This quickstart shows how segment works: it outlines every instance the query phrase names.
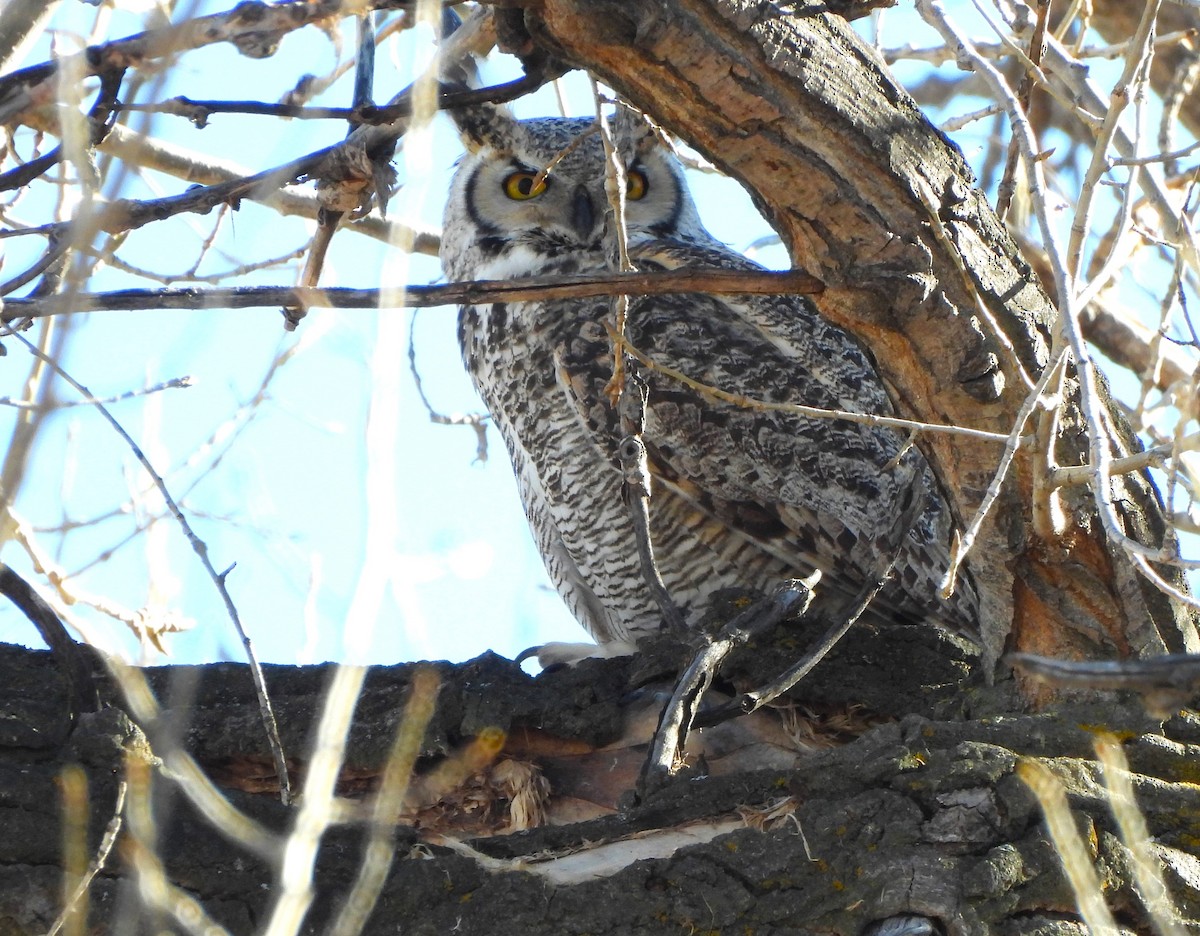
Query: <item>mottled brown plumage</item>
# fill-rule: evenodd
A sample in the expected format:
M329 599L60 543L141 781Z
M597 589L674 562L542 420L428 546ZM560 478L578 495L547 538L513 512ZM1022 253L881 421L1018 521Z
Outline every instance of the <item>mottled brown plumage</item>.
M664 582L675 601L694 622L715 590L736 585L766 592L783 580L822 570L816 606L837 614L898 550L890 530L912 496L925 502L911 533L902 539L894 578L872 607L875 614L903 621L932 621L964 634L975 629L978 602L968 574L948 603L936 595L945 569L951 521L924 457L894 429L759 410L716 400L652 369L641 368L649 387L645 437L655 483L650 505L652 536ZM604 389L612 374L611 301L600 299L473 306L460 310L459 331L464 360L507 445L535 539L556 587L581 623L600 643L630 640L660 627L661 615L641 575L617 455L621 427ZM593 131L551 169L544 191L534 191L532 177L590 129L592 121L551 119L519 122L482 108L460 120L469 151L457 170L445 216L442 257L447 276L455 281L612 269L611 212L604 194L604 158L600 137ZM891 402L869 357L849 334L826 321L804 297L676 295L632 299L627 338L650 359L713 387L761 400L864 413L892 414ZM677 161L644 126L625 116L616 121L624 160L633 175L626 211L629 256L639 270L689 266L754 269L755 264L721 244L702 227Z

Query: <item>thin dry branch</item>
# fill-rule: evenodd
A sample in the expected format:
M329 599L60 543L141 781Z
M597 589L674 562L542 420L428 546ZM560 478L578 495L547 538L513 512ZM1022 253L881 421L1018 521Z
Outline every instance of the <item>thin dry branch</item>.
M1019 147L1015 138L1010 140L1003 175L997 191L996 212L1002 219L1006 217L1015 192L1016 182L1017 161L1019 156ZM1037 19L1033 35L1030 42L1028 59L1035 68L1040 65L1050 5L1050 0L1037 0ZM1034 87L1033 73L1027 70L1022 79L1017 94L1022 110L1029 114Z
M1017 764L1017 774L1030 788L1039 801L1046 819L1047 826L1075 895L1079 911L1086 923L1089 932L1098 936L1117 936L1118 929L1104 899L1104 893L1089 849L1079 832L1062 783L1043 762L1028 758Z
M690 293L768 295L785 293L811 295L823 293L823 282L801 271L741 271L700 268L687 268L669 271L551 275L510 280L461 282L435 286L410 285L397 289L308 288L294 287L237 287L221 289L116 290L112 292L4 300L0 321L6 323L55 315L102 311L230 309L295 305L307 308L417 308L452 305L580 298L626 294L643 295Z
M409 698L394 737L380 786L372 801L369 831L357 877L330 931L331 936L354 936L361 932L382 890L395 856L393 837L421 748L426 729L433 715L441 679L433 668L417 670L413 676Z
M1083 249L1086 237L1091 228L1091 219L1095 204L1094 195L1099 189L1099 180L1107 170L1108 149L1116 133L1122 112L1131 98L1131 89L1139 80L1148 63L1151 52L1149 45L1159 4L1158 0L1148 0L1136 33L1127 51L1124 70L1112 94L1102 127L1097 136L1091 159L1080 186L1079 200L1072 223L1066 258L1068 269L1076 282L1080 281L1083 270Z
M648 369L674 380L711 399L754 410L786 413L811 418L839 420L871 426L885 426L911 432L940 432L966 436L992 442L1007 442L1009 435L955 425L942 425L877 414L819 408L802 404L768 401L730 392L718 387L699 381L676 369L656 362L626 340L616 335L615 329L609 327L610 337L622 347L624 351Z
M1138 893L1157 936L1186 936L1188 930L1180 921L1180 915L1172 900L1154 849L1154 844L1145 819L1138 807L1130 766L1118 738L1110 733L1105 733L1095 742L1097 756L1104 767L1104 780L1111 807L1122 833L1122 840L1130 852Z
M249 170L232 163L185 149L160 140L151 140L118 124L98 147L100 152L115 156L129 164L162 172L195 184L210 186L245 178L251 174ZM414 252L437 257L440 241L437 232L428 230L411 230L399 222L382 218L373 213L345 224L340 230L354 231L388 243L399 243L412 239ZM315 219L323 205L315 193L289 188L263 192L253 190L242 197L262 203L285 216L296 216Z
M339 0L293 0L276 4L242 3L225 12L200 17L167 27L148 31L85 49L78 53L22 69L0 78L0 123L10 123L23 110L57 98L57 75L62 69L87 78L147 65L164 57L218 43L231 42L247 57L262 58L273 55L282 36L308 25L322 25L331 18L387 5L383 0L363 0L350 6Z
M111 234L133 230L181 213L206 213L221 204L236 205L239 199L265 200L270 194L283 187L317 179L336 179L345 174L347 166L360 162L353 155L358 149L369 153L402 135L403 127L369 127L377 133L361 137L357 133L342 143L311 152L294 160L254 174L208 186L195 188L181 194L146 200L121 200L100 206L86 221L89 228ZM468 92L447 92L443 99L455 107L477 102L510 100L535 90L545 79L540 75L532 75L498 87ZM32 228L0 232L0 238L34 234L39 234L54 238L63 236L80 225L80 218L69 221L53 223ZM397 106L404 117L411 111L411 104L406 100Z
M999 99L1003 100L1024 159L1027 184L1033 196L1031 202L1053 274L1059 312L1060 339L1071 349L1079 382L1079 398L1087 429L1089 460L1095 472L1091 483L1093 498L1108 541L1119 546L1144 571L1144 560L1182 565L1173 548L1148 546L1126 533L1115 506L1111 481L1112 443L1103 415L1102 391L1081 329L1080 294L1076 284L1079 271L1079 242L1074 224L1068 247L1060 246L1057 230L1050 214L1045 175L1038 161L1033 133L1004 77L975 51L971 42L946 15L943 6L933 0L917 0L917 7L927 21L949 41L954 42ZM1104 121L1097 131L1097 156L1091 164L1104 165L1102 150L1111 145L1124 155L1137 146L1113 121ZM1195 267L1197 254L1193 237L1183 220L1164 198L1163 227L1179 234L1184 257ZM1056 46L1052 36L1046 36L1046 59L1053 67L1066 53ZM1131 81L1142 58L1131 45L1125 78ZM1150 199L1159 191L1148 172L1141 172L1138 177ZM1156 586L1172 595L1158 576L1147 576ZM1113 103L1107 101L1099 113L1109 113ZM1149 26L1140 34L1144 45L1150 33ZM1094 88L1087 84L1088 94L1096 95Z
M80 77L98 73L109 85L123 69L221 40L234 41L245 54L270 55L283 32L337 14L345 15L371 8L369 3L344 11L339 4L282 4L257 10L257 5L243 4L231 13L199 18L165 30L149 32L92 48L80 54L27 69L0 79L0 114L7 122L39 120L37 107L54 97L60 69L74 65ZM281 166L160 199L99 203L71 221L0 233L0 237L34 233L65 241L68 232L101 231L114 235L184 212L205 213L220 204L236 205L241 198L269 201L282 187L309 180L337 181L388 155L405 131L413 107L412 85L381 108L369 107L372 125L358 127L343 143L307 154ZM454 107L513 99L534 90L554 75L535 71L498 88L440 90L437 106ZM480 13L444 43L443 56L451 60L491 47L494 38L486 14ZM302 13L277 32L275 18L292 7L303 7ZM323 16L305 20L314 10L325 10ZM25 280L9 282L8 291L13 291Z
M1078 661L1056 659L1021 653L1008 656L1007 661L1032 678L1054 686L1097 690L1130 691L1140 692L1157 712L1170 713L1182 705L1192 705L1200 692L1200 654L1171 654L1144 660L1112 660Z
M354 126L389 124L411 115L412 105L407 96L402 96L386 106L369 104L352 107L321 107L249 100L196 100L180 96L156 104L121 104L117 109L122 111L164 114L183 117L202 129L212 114L237 114L311 120L326 119L344 121ZM439 110L453 109L483 103L505 103L535 91L543 81L539 76L525 76L502 85L477 89L444 88L438 93L437 106Z

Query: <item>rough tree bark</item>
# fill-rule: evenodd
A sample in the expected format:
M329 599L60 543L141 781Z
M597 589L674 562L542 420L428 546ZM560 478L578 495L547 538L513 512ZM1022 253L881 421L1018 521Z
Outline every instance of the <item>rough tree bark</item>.
M1175 903L1185 920L1200 921L1200 788L1195 784L1200 718L1184 712L1162 724L1133 705L1079 704L1033 715L1002 714L1012 701L983 686L964 691L953 671L922 666L920 679L896 668L895 646L864 634L801 684L800 702L812 707L851 696L893 716L846 744L743 770L748 747L732 755L740 769L681 778L643 803L616 811L615 795L632 785L645 746L622 741L628 715L627 686L646 678L645 661L595 660L532 680L509 661L490 655L460 666L437 665L444 682L423 749L429 763L454 752L485 729L505 729L509 738L499 759L454 795L422 813L423 831L400 827L382 897L364 932L371 934L658 934L662 933L859 934L897 916L953 934L1082 934L1072 895L1034 799L1015 773L1020 759L1037 758L1062 780L1110 904L1123 926L1146 933L1151 926L1130 882L1130 851L1119 838L1091 751L1098 726L1118 732L1134 773L1136 794ZM9 936L44 933L61 908L63 827L59 777L66 766L81 767L88 777L88 849L96 850L129 764L155 757L145 737L115 705L68 725L65 691L48 654L3 647L0 654L0 931ZM279 804L246 668L227 664L154 670L151 685L169 704L151 734L174 729L233 804L275 834L289 832L295 813ZM170 880L232 934L261 933L276 895L272 863L215 833L169 782L155 781L157 850ZM353 798L376 783L412 677L412 666L372 670L352 734L340 792ZM145 911L129 878L133 850L125 843L90 887L90 931L96 934L183 931L178 922ZM351 823L326 833L315 876L316 896L302 932L323 933L356 875L366 833ZM267 668L287 750L303 765L328 667ZM514 766L533 767L550 783L550 811L593 805L592 819L485 837L508 823L515 794L501 783ZM473 853L439 836L453 832ZM279 847L264 836L259 853Z
M397 831L394 864L366 933L864 933L880 922L912 914L949 933L1082 933L1071 893L1031 795L1015 774L1020 758L1038 758L1062 780L1119 924L1141 933L1150 929L1090 753L1096 727L1118 732L1135 773L1135 788L1176 906L1188 921L1200 921L1200 796L1195 785L1200 722L1191 712L1153 719L1134 701L1061 701L1032 715L1011 679L987 685L952 640L911 628L897 634L856 630L793 696L821 717L839 715L855 737L841 746L785 753L759 736L740 737L741 771L721 766L723 735L708 733L708 764L636 805L618 795L633 784L643 734L630 737L631 687L651 684L679 662L673 655L592 662L532 679L496 656L440 670L445 684L422 750L426 769L491 727L507 733L498 761L478 768L472 793L425 812L426 832ZM978 191L959 152L932 128L863 42L823 7L744 0L696 0L633 4L604 0L541 0L510 22L510 37L592 71L745 184L789 245L796 263L829 284L818 304L872 348L903 415L1007 433L1026 391L1017 366L1036 376L1047 361L1055 311ZM972 566L983 587L990 654L1008 647L1074 657L1143 656L1197 648L1194 622L1136 576L1124 555L1105 541L1085 489L1067 491L1069 527L1051 543L1034 533L1028 507L1036 465L1020 458ZM91 846L109 817L126 758L153 760L153 747L116 705L69 726L50 661L38 654L6 649L0 662L0 933L44 932L59 907L61 838L56 779L65 763L81 764L89 777ZM223 666L155 673L160 696L174 700L148 734L156 740L170 723L235 804L273 830L286 830L292 816L271 797L270 758L258 739L256 706L241 667ZM261 927L271 906L272 862L225 844L165 782L156 781L161 806L158 840L169 877L233 933ZM347 795L373 786L413 673L400 666L371 673L343 774ZM920 439L960 519L969 518L992 476L1000 449L929 433ZM364 832L348 823L324 838L307 932L322 931L353 878ZM288 752L303 766L324 672L279 669L269 675ZM136 918L125 849L93 884L91 926L100 933L168 925ZM508 823L515 794L496 779L505 764L545 778L541 804L562 819L591 810L590 820L485 837ZM1136 475L1121 478L1116 498L1130 530L1154 542L1163 521L1149 482ZM1057 450L1060 463L1086 459L1078 411L1067 409ZM977 293L1015 351L1005 351L977 312ZM428 831L458 829L474 853ZM798 624L784 645L802 645L809 629Z

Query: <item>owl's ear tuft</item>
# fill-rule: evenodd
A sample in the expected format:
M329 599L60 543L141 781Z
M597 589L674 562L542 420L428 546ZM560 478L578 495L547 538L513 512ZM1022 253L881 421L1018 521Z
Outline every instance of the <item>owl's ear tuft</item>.
M450 112L467 149L472 152L487 148L498 153L510 153L514 151L519 124L504 107L490 104L482 104L467 107L457 108Z
M646 116L640 111L626 104L618 104L612 120L614 134L620 145L637 154L641 154L661 144L658 137Z

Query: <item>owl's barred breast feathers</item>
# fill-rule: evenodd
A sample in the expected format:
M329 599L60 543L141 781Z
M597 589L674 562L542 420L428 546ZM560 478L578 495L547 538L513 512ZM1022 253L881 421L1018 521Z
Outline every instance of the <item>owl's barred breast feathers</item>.
M822 572L817 604L836 614L899 553L893 577L872 607L877 617L936 623L965 635L976 631L977 599L968 573L948 601L936 591L947 566L951 519L924 457L898 430L725 403L652 368L642 369L649 386L645 435L655 485L650 503L652 541L665 586L689 619L696 620L716 590L737 586L767 592L786 579ZM617 454L622 428L604 389L612 374L611 302L595 299L468 306L460 310L459 334L464 360L508 448L530 525L552 580L580 622L599 643L626 641L659 629L662 617L642 577ZM454 177L445 217L441 258L453 281L609 270L612 241L602 145L591 120L514 120L491 108L477 108L459 117L468 150ZM870 358L850 335L822 317L806 297L684 295L634 298L630 303L626 338L651 361L710 386L755 400L882 415L893 413L885 388ZM702 227L678 161L639 120L619 110L614 126L630 180L625 213L630 259L641 270L694 266L753 269L757 266L717 241ZM891 528L914 494L925 502L912 531L897 545Z

